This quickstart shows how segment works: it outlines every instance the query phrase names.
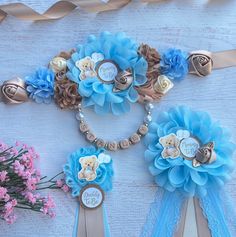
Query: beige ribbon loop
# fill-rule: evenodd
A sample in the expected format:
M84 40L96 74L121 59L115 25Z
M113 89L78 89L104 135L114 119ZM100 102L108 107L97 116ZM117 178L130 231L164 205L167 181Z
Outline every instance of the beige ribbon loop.
M44 20L52 20L59 19L67 15L71 12L78 7L81 9L91 12L99 12L118 9L128 4L132 0L111 0L106 2L99 0L66 0L57 2L48 9L45 13L41 14L35 11L31 8L24 4L20 3L16 3L4 5L0 6L0 21L4 20L8 14L22 20L29 20L33 21Z
M80 207L79 215L78 230L77 237L105 237L104 222L103 211L103 207L101 206L95 209L87 209L81 206Z
M201 209L200 204L198 198L193 198L193 202L195 214L196 223L197 229L197 233L198 237L211 237L211 233L209 228L208 226L208 222L204 215L203 214L202 207ZM181 218L177 229L174 235L174 237L183 237L184 235L185 224L187 215L186 214L188 206L188 201L186 201L182 209Z
M211 237L211 233L209 228L208 226L208 222L206 218L204 217L202 207L201 209L200 204L198 198L194 198L194 205L196 221L198 234L198 237Z

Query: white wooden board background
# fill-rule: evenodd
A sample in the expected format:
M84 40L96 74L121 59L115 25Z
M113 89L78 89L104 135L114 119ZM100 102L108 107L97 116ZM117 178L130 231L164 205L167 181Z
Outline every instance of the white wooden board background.
M77 10L65 18L57 21L32 23L19 21L11 17L0 24L0 82L9 79L16 75L23 77L32 72L40 65L46 65L52 57L62 50L69 49L86 39L87 35L92 33L97 34L103 30L118 31L124 31L140 43L145 42L161 50L171 47L178 47L188 51L200 49L205 49L215 51L236 48L236 0L214 0L210 1L194 0L186 0L166 1L162 3L145 5L136 0L124 8L118 11L101 13L97 15L85 13ZM60 171L69 153L87 144L77 130L77 125L73 112L62 111L53 104L49 105L38 105L32 102L17 106L7 106L0 103L0 138L10 143L17 139L33 145L41 155L40 165L43 174L52 175ZM106 198L106 202L111 230L113 237L138 237L150 205L154 198L156 187L143 159L144 145L140 144L126 151L120 151L113 154L115 172L114 189ZM230 128L235 142L236 138L236 67L213 72L208 78L199 79L191 76L177 85L156 107L154 116L172 106L183 104L199 109L209 111L216 120L221 120L222 124ZM22 211L16 224L9 226L0 221L0 236L15 237L71 237L76 204L75 200L56 190L53 194L57 204L57 217L53 220L47 218L40 215ZM103 135L108 139L116 139L128 136L138 125L142 121L143 113L141 106L135 105L129 114L122 117L106 116L102 118L87 110L86 113L88 120L98 135ZM38 11L44 12L55 0L25 0L20 2L26 3ZM236 174L228 186L228 190L235 199L236 197ZM4 0L0 3L11 3L15 0Z

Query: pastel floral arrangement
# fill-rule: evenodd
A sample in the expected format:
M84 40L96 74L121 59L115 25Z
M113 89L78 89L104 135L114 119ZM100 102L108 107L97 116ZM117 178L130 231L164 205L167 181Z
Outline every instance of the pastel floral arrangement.
M118 115L128 112L132 103L138 102L142 103L158 101L174 86L173 82L182 80L186 76L189 71L188 54L178 49L169 49L161 55L153 48L145 44L138 45L138 44L122 32L114 34L107 32L103 32L97 37L91 34L88 38L86 43L80 44L74 49L69 52L62 52L51 60L48 67L44 67L39 69L33 74L25 78L29 97L39 103L50 103L53 99L60 108L65 109L76 109L81 102L86 107L93 107L96 113L100 114L111 113Z
M51 217L56 216L54 211L55 205L54 201L50 195L42 196L39 192L39 190L50 189L61 189L66 192L70 190L63 180L54 180L57 176L61 175L61 173L48 180L46 176L41 177L40 172L35 166L35 160L39 158L39 154L35 152L34 148L16 141L15 146L9 146L1 141L0 146L0 219L4 220L8 223L11 224L15 222L17 217L15 213L17 209L22 209L40 212Z
M112 178L114 174L113 169L112 162L109 158L109 162L104 162L100 163L96 171L96 178L92 181L88 181L85 179L79 179L78 175L82 168L81 166L80 159L84 157L92 156L93 155L97 157L99 157L99 155L104 154L104 149L97 149L94 147L89 147L85 148L82 148L71 154L66 165L64 167L65 181L69 188L70 187L72 192L72 196L75 197L79 196L82 188L90 184L94 184L99 186L103 191L107 192L111 190L112 190Z
M189 108L184 106L181 106L170 109L170 110L159 115L157 121L150 123L149 132L146 136L146 141L147 149L145 153L145 159L149 165L149 172L153 175L158 186L162 187L170 192L179 191L189 196L206 196L208 189L216 190L223 186L227 180L229 180L233 165L232 155L235 149L235 145L230 140L230 135L227 130L223 129L218 122L211 121L210 115L204 112L194 111ZM194 168L192 161L184 158L181 154L174 158L163 158L163 146L161 143L161 138L166 136L169 134L175 134L180 128L188 131L203 144L213 141L214 143L214 150L216 154L216 160L212 163L206 163Z

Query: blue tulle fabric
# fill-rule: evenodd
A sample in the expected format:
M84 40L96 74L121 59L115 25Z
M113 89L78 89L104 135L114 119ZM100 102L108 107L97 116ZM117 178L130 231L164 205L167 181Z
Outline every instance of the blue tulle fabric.
M112 161L109 163L104 163L100 164L96 171L97 173L97 178L93 181L87 181L84 179L78 179L78 173L81 169L81 166L79 160L82 157L86 156L95 155L97 156L105 150L101 149L97 149L94 147L89 147L85 148L82 148L71 154L66 165L64 166L63 170L65 174L66 179L66 183L72 190L72 196L75 197L79 196L81 188L89 184L94 184L98 185L106 192L112 190L112 184L113 170Z
M146 222L141 232L140 237L173 237L180 219L181 219L181 212L183 207L186 200L186 197L179 192L172 193L159 188L158 188L154 202L151 204L149 214Z
M93 35L89 36L86 43L82 45L78 45L76 51L67 63L69 70L67 74L69 79L79 84L79 92L83 99L83 105L87 107L89 106L93 106L96 113L101 114L109 113L110 112L116 115L122 114L130 110L130 103L135 103L138 99L138 94L134 87L142 85L146 82L147 63L146 60L137 53L138 48L137 44L123 33L112 34L108 32L103 32L98 38ZM104 84L96 77L88 78L84 80L79 80L80 70L75 66L75 62L87 56L91 56L94 52L103 54L105 60L113 60L118 65L121 70L132 69L134 80L132 85L126 90L118 92L113 92L113 84Z
M52 70L43 67L38 69L35 73L31 75L26 77L25 80L27 86L27 90L29 94L30 97L38 103L46 103L46 104L50 103L54 94L54 73Z
M178 81L184 79L184 78L188 73L188 66L187 53L184 52L178 49L170 48L172 49L168 49L167 51L163 53L161 63L161 72L166 75L170 79Z
M199 195L200 196L206 196L208 188L212 188L216 190L223 185L229 178L233 167L232 154L235 149L235 145L230 140L230 135L227 130L223 129L218 122L212 121L209 115L205 112L194 111L189 108L184 106L180 106L171 109L167 112L162 113L158 118L156 122L152 122L150 126L149 132L146 137L146 143L148 148L145 152L145 158L149 165L150 173L155 177L155 181L158 185L171 192L180 191L189 196ZM188 130L191 134L191 135L196 137L204 144L214 141L217 158L214 163L202 165L196 168L192 166L192 161L184 159L181 156L175 159L163 159L161 155L163 148L159 142L159 138L171 133L175 133L180 129Z

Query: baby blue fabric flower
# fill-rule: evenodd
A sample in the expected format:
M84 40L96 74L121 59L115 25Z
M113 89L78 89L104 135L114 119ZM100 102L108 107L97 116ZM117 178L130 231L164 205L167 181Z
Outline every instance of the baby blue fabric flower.
M81 189L85 186L89 184L95 184L101 187L104 191L108 191L112 190L112 178L114 173L113 171L112 160L108 163L100 163L100 164L96 171L97 176L95 180L91 181L87 181L84 179L80 179L78 178L78 174L82 167L81 167L79 160L82 157L94 155L97 156L105 151L102 149L97 149L94 147L88 147L86 148L82 148L71 154L66 165L65 165L63 169L66 177L66 183L72 190L72 196L74 197L79 196L80 192Z
M232 155L235 149L235 145L230 142L230 136L227 130L223 129L217 122L213 122L207 113L203 112L194 111L187 107L181 106L169 110L169 111L161 114L158 118L156 122L151 123L149 132L146 137L146 144L148 148L145 152L145 158L149 165L149 171L155 178L155 182L161 187L171 192L178 190L190 196L198 195L202 196L206 195L209 188L212 190L216 190L228 180L233 167ZM159 142L159 138L172 133L176 133L180 129L188 130L192 136L198 138L203 145L211 141L214 141L215 146L214 150L217 157L216 161L210 164L203 164L198 167L193 167L191 160L184 159L181 155L178 158L172 159L173 158L163 159L161 153L163 151L163 147Z
M29 92L29 96L38 103L46 103L46 104L50 103L54 94L54 76L55 78L53 71L47 68L39 68L35 73L31 75L26 77L25 79L27 87L27 91Z
M96 113L102 114L111 112L116 115L119 115L129 111L130 107L130 103L135 103L138 99L138 94L135 88L135 86L143 85L146 81L147 64L146 60L137 53L138 48L137 44L123 33L112 34L108 32L103 32L98 38L93 35L90 35L86 43L82 45L78 45L76 51L67 63L69 70L67 74L69 79L79 84L79 94L84 97L83 102L84 106L93 106ZM114 85L104 83L96 76L92 76L83 80L80 79L80 69L76 66L76 62L88 56L91 57L93 53L98 53L104 55L104 60L111 60L118 65L120 70L124 70L131 69L134 79L132 84L125 90L113 92Z
M161 69L162 73L169 77L170 79L177 80L182 80L187 75L188 71L188 65L187 54L178 49L169 49L163 54L161 62Z

